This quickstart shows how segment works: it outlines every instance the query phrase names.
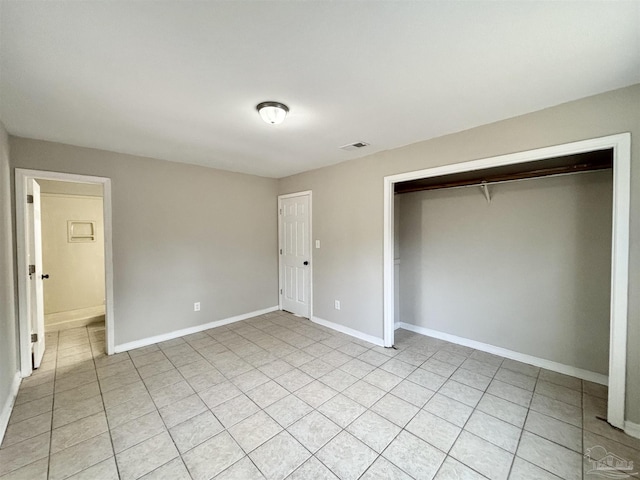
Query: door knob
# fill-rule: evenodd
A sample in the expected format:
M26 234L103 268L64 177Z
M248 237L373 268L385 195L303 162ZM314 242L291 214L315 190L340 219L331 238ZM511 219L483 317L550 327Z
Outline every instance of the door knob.
M41 276L42 279L47 279L49 278L49 274L44 274L42 275Z
M303 263L305 266L310 264L309 263L308 261L304 261Z

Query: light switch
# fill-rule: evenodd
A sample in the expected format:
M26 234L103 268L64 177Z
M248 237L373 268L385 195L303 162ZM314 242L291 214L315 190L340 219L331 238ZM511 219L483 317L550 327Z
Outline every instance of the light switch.
M315 243L315 248L318 249L320 248L320 240L316 240Z

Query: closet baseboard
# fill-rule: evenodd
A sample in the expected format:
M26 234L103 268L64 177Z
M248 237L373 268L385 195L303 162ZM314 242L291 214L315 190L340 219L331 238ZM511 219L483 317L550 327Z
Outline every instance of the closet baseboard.
M418 333L475 349L546 369L603 385L608 385L608 376L557 362L541 358L473 340L434 330L406 323L400 322L400 328L412 331Z

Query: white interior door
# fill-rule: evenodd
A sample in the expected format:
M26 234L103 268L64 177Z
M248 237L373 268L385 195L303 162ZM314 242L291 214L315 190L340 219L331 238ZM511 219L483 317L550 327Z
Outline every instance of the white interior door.
M306 318L310 317L311 276L310 255L311 244L310 234L311 236L310 193L280 198L280 243L281 303L282 309Z
M28 304L31 336L37 340L32 342L33 368L39 368L45 349L44 314L42 256L41 218L40 187L35 180L29 179L27 189L29 197L27 205L27 230L28 245L27 266L29 273L28 289L29 293L29 300Z

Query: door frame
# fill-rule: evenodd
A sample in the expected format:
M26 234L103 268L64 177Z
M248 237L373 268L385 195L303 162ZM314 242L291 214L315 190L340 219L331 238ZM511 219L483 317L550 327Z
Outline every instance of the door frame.
M309 320L313 319L313 269L314 265L313 256L313 225L312 190L307 190L288 194L278 195L277 215L278 219L278 301L279 309L282 310L283 281L282 280L283 273L282 262L282 256L279 252L282 247L282 216L280 213L282 206L282 200L295 197L304 196L309 196L309 236L308 243L310 261L309 276Z
M384 286L384 346L392 346L394 342L394 189L395 183L417 179L478 170L494 167L529 162L566 155L582 153L596 150L613 149L613 210L612 233L610 329L608 423L624 430L627 352L628 294L630 202L631 133L623 133L613 135L531 150L431 168L384 177Z
M113 284L112 222L111 178L15 168L16 238L18 290L20 368L22 378L32 374L32 368L30 352L29 319L27 315L27 294L28 276L27 272L23 267L27 263L26 212L26 202L27 182L32 179L53 180L76 183L101 184L103 188L104 242L105 258L105 297L106 301L105 310L106 348L108 356L114 353L115 326Z

